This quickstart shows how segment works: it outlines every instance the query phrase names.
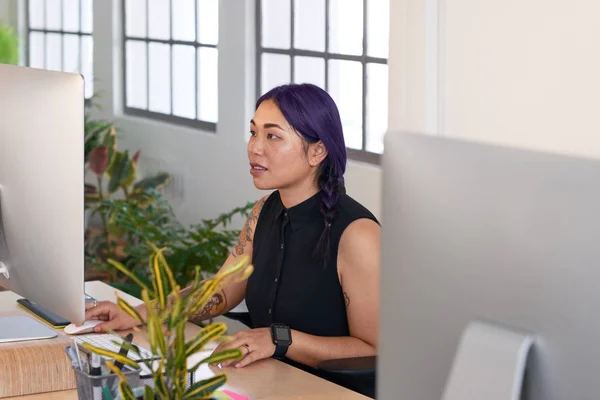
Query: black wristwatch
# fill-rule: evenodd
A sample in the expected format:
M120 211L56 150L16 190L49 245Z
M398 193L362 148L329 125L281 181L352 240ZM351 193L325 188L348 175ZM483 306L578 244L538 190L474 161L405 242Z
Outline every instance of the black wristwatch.
M289 326L284 324L276 323L271 324L271 332L273 343L275 344L276 348L273 358L283 358L286 354L289 347L292 343L291 330Z

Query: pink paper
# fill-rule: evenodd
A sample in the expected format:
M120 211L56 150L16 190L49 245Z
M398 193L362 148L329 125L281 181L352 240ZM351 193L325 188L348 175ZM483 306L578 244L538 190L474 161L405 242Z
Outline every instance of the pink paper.
M229 396L233 400L250 400L250 399L246 397L230 391L228 390L222 390L222 392Z

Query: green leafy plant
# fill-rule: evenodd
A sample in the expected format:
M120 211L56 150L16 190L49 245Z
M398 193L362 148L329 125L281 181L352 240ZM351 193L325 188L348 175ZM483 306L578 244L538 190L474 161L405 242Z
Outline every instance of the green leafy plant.
M141 281L122 264L113 260L109 260L110 264L134 281L140 286L143 300L147 310L147 320L144 322L137 310L120 297L117 302L121 310L142 323L146 323L150 349L157 359L143 362L153 373L153 387L144 386L144 400L159 399L167 400L199 399L207 399L226 382L226 375L218 375L187 386L188 374L193 373L203 364L214 364L233 359L238 360L243 357L239 349L228 350L210 355L193 365L188 365L188 358L204 349L207 344L220 338L226 331L226 325L222 323L214 323L202 329L192 339L186 340L184 333L189 318L204 307L219 287L223 287L233 282L246 280L254 270L247 257L240 257L230 266L210 279L201 282L198 268L190 290L185 297L180 296L180 288L164 255L164 249L159 249L150 244L154 251L150 260L152 268L151 286ZM140 368L138 362L120 354L84 343L85 349L134 368ZM111 361L106 361L107 367L120 377L119 388L121 397L126 400L136 399L127 379ZM124 344L130 353L140 356L140 350L134 345Z
M122 252L127 243L127 239L124 235L124 231L107 211L105 205L108 200L119 199L129 207L145 207L151 205L157 196L149 195L146 191L158 191L170 181L170 175L164 171L137 181L137 170L140 157L140 150L130 156L129 150L119 151L117 147L117 130L115 124L109 121L95 120L90 117L90 108L97 106L92 102L86 109L84 125L85 137L85 178L90 173L95 176L95 183L86 183L85 190L85 207L90 213L90 220L98 214L100 221L99 226L86 227L86 270L106 271L107 262L108 258L121 259L126 255Z
M100 206L103 213L107 215L112 225L120 229L119 234L127 238L123 252L125 256L121 260L126 267L140 279L146 283L150 282L150 272L147 262L148 256L153 250L148 242L165 249L164 255L172 269L176 282L183 286L194 279L195 271L193 266L200 265L204 274L215 274L228 257L230 250L238 240L241 231L227 228L235 215L247 217L255 203L248 203L244 206L236 208L213 219L204 220L200 223L187 228L180 224L167 200L156 190L146 190L143 195L149 198L135 204L123 199L104 200ZM140 296L139 286L125 274L114 275L111 285L135 296Z
M0 22L0 63L17 65L19 61L19 44L17 36L12 28Z

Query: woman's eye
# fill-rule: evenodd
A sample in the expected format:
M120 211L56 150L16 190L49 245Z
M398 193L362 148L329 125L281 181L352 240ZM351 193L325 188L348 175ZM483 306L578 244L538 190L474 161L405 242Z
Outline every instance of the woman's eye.
M269 134L268 133L267 138L272 140L275 139L279 139L279 137L273 134Z
M257 134L255 132L251 130L250 133L251 136L255 136Z

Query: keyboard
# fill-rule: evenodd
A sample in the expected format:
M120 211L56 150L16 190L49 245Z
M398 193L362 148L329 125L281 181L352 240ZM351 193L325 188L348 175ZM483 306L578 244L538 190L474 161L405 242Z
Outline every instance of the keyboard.
M77 342L82 342L114 352L119 353L121 347L120 346L124 339L118 335L108 334L91 334L87 335L80 335L74 338ZM135 361L146 360L151 359L155 357L152 352L136 344L134 339L133 344L137 345L139 349L141 357L131 351L127 355L128 358ZM118 345L112 342L114 341L120 344Z

